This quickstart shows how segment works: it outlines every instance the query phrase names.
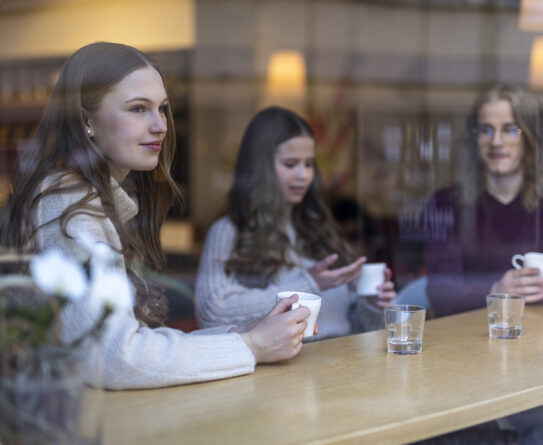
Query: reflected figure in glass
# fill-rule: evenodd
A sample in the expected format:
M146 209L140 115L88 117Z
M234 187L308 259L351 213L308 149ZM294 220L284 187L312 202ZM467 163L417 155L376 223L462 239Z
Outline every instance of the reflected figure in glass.
M478 98L467 121L467 141L461 153L461 165L458 185L435 193L427 207L427 214L436 217L428 220L441 222L430 228L425 250L425 260L428 273L428 297L437 316L484 307L486 295L490 293L512 293L524 296L528 304L543 301L543 278L537 268L514 269L511 262L514 255L529 252L543 252L543 212L541 208L542 188L540 142L540 106L535 96L519 88L497 86Z

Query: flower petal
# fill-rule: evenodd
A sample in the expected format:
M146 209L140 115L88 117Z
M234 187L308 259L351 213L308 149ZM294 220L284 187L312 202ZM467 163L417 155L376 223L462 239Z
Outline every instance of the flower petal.
M49 249L35 256L30 263L30 271L36 285L43 291L52 295L58 295L73 300L77 300L83 297L87 290L87 279L82 267L76 262L67 258L59 249Z

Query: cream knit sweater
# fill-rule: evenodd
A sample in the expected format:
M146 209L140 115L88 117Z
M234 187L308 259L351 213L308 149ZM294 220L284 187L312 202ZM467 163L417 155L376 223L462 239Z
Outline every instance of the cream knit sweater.
M323 298L318 318L319 335L310 340L334 337L382 328L383 324L382 311L369 304L364 298L359 298L345 285L322 291L307 270L317 262L301 256L292 250L288 252L290 262L296 266L291 268L283 267L272 282L265 288L247 288L232 276L227 275L225 271L225 263L230 256L236 239L236 229L228 217L223 217L214 223L207 236L196 283L196 316L201 327L212 327L227 324L238 324L253 323L269 311L275 304L277 291L297 291L315 293ZM293 228L288 226L287 231L292 245L296 244L296 236Z
M108 319L106 329L100 341L104 362L104 387L112 389L145 388L175 385L230 377L254 372L255 357L238 333L227 333L231 326L199 331L188 334L169 328L150 329L136 319L133 310L116 313ZM51 195L39 201L37 212L37 226L52 221L37 232L38 248L57 247L70 256L80 258L83 254L75 241L62 235L58 221L54 221L67 207L83 197L83 191ZM116 249L120 249L120 241L111 220L99 216L98 212L76 214L69 222L66 231L71 235L84 231L98 241L106 242ZM98 316L89 305L83 302L65 311L62 319L61 334L64 339L73 339L90 327ZM116 208L123 224L138 213L138 206L112 178ZM50 175L42 185L42 190L48 187L56 178ZM100 209L102 203L96 199L90 203Z

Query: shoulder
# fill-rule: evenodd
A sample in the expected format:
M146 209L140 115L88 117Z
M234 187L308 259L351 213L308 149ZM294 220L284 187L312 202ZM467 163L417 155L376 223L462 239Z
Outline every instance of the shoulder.
M68 173L56 173L48 176L39 184L37 192L41 197L38 204L38 215L41 220L53 219L59 216L69 207L80 201L90 194L92 190L89 186L75 176ZM101 204L98 202L94 201L95 204Z
M218 237L223 238L233 238L236 236L237 230L231 220L228 216L224 216L219 219L213 223L208 232L207 238L214 238Z

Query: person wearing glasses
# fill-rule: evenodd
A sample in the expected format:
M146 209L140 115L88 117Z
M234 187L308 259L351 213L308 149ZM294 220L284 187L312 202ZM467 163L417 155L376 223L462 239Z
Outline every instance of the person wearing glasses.
M540 132L540 108L537 98L522 89L499 85L479 96L467 120L468 137L462 155L460 184L450 189L441 190L435 193L426 209L428 227L425 259L428 276L427 295L437 317L484 307L488 293L510 293L524 296L527 303L543 302L543 279L538 269L529 268L517 270L510 267L513 254L535 251L543 252L543 225L541 167L539 144ZM543 444L543 407L539 407L498 420L498 425L508 424L516 428L521 445Z
M524 296L528 304L543 300L543 277L539 276L539 270L529 268L518 270L511 268L511 259L514 254L532 251L543 251L543 213L540 207L542 192L539 149L540 108L536 97L519 88L496 86L478 98L468 118L468 141L463 151L460 184L453 188L437 191L426 208L426 218L429 222L425 256L428 278L427 294L436 315L441 316L483 307L488 293L512 293Z

